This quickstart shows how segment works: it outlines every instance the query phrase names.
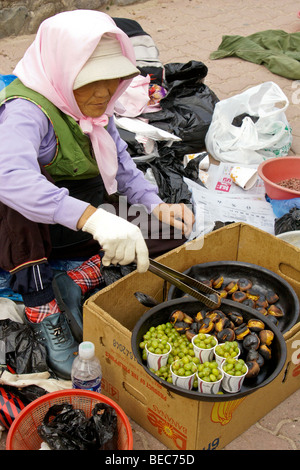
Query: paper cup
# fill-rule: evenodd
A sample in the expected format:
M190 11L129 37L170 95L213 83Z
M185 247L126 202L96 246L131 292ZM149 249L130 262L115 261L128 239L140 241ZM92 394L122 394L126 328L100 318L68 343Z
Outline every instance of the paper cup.
M186 167L189 162L194 159L201 155L202 156L203 156L202 160L199 163L199 167L197 167L201 170L208 170L210 165L209 154L208 156L207 152L199 152L201 153L186 154L184 155L183 162L183 166Z
M258 174L257 169L237 166L236 166L232 168L230 175L234 183L240 187L245 190L249 190L253 187L257 180Z
M216 342L217 342L215 346L209 349L203 349L194 344L194 341L197 336L197 335L192 338L192 342L194 351L196 357L199 358L200 362L201 363L208 362L206 361L211 362L214 358L214 348L218 345L218 341L217 338L215 338ZM212 335L207 334L204 336L208 337Z
M226 360L226 358L217 354L215 350L215 349L218 345L217 344L214 348L214 355L215 359L218 364L219 367L221 367L221 366ZM239 359L238 358L240 354L240 349L239 352L236 356L232 357L235 359Z
M213 394L217 394L219 392L224 375L224 371L221 369L217 369L221 371L222 376L218 381L212 382L208 382L199 377L197 372L196 375L198 383L198 391L201 393Z
M240 376L234 376L227 373L223 370L224 362L223 363L221 367L221 368L224 373L224 376L221 384L224 391L231 393L236 393L240 391L242 385L246 375L248 371L248 367L246 366L247 370L246 370L245 374L244 374Z
M175 372L173 370L173 365L180 362L181 360L179 359L171 364L170 367L171 372L172 376L172 381L173 385L175 385L179 387L187 390L191 390L193 386L194 382L196 371L187 376L185 375L179 375ZM195 367L197 367L196 365L195 363Z
M157 354L148 350L146 344L145 346L147 357L147 367L156 371L167 364L168 358L172 348L171 347L170 343L166 343L170 346L170 350L166 353L162 354Z

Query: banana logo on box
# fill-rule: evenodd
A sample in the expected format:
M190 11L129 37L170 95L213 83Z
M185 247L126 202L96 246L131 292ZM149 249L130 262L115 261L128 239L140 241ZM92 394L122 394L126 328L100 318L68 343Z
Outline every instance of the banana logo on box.
M222 426L228 424L232 418L232 416L237 407L241 404L245 397L239 399L231 401L217 402L214 403L211 414L211 421L215 423L220 423Z

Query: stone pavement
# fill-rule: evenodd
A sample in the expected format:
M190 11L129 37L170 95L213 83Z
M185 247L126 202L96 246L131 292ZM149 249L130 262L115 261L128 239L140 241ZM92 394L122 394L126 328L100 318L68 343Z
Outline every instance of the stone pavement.
M180 62L185 63L192 59L204 62L208 68L208 74L205 82L221 100L227 98L243 91L248 88L267 81L273 81L279 85L290 101L286 116L293 130L293 142L290 154L300 155L300 117L299 96L300 82L287 79L271 73L265 67L235 58L228 58L213 61L209 59L210 53L216 50L221 42L223 35L247 35L269 29L279 29L292 33L300 31L300 20L297 15L300 7L294 0L268 0L252 2L244 0L212 0L208 2L203 0L150 0L128 6L114 6L102 10L114 17L126 17L138 21L146 32L150 34L159 48L161 63ZM300 450L300 390L298 390L240 436L224 448L228 450L242 449L247 450ZM11 73L15 64L21 57L34 36L22 36L15 38L10 37L0 40L0 49L1 73ZM167 448L131 420L134 436L134 449L159 450ZM0 441L0 449L5 447L5 432Z

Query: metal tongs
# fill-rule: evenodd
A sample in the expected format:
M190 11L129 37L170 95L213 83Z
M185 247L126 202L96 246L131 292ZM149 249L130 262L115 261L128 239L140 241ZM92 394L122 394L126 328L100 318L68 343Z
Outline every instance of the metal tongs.
M150 264L148 270L174 285L176 287L200 301L210 308L218 308L221 303L221 299L217 291L199 281L159 263L159 262L150 259ZM194 288L198 289L203 292L207 294L214 294L217 300L216 301L206 296L194 289Z

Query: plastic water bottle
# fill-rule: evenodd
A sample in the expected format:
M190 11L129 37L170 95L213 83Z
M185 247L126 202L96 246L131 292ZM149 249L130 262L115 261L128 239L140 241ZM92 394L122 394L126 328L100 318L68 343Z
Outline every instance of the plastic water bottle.
M101 388L102 372L101 365L98 359L95 355L95 347L93 343L88 341L86 341L79 344L78 356L74 359L71 373L72 387L74 389L81 389L93 391L101 393Z

